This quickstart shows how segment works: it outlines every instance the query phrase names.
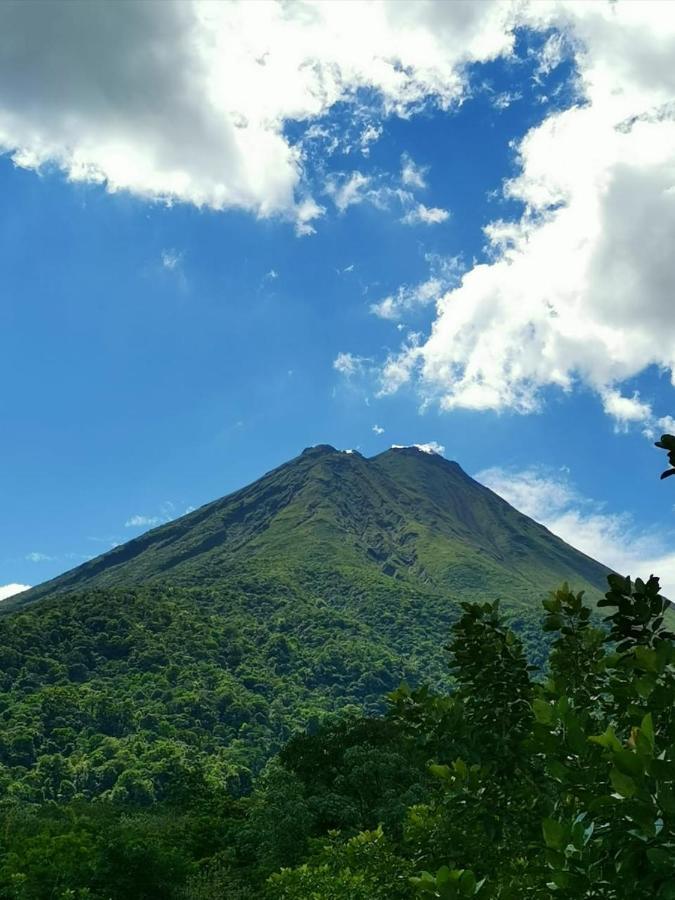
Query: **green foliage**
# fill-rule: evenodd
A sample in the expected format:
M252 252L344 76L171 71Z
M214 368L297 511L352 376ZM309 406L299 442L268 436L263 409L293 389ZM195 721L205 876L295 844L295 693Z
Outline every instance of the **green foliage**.
M465 604L450 637L452 692L402 685L388 695L389 710L383 718L364 717L355 710L296 735L262 770L248 796L229 797L242 783L216 777L208 728L201 730L194 709L208 722L209 698L223 695L213 667L191 669L191 718L174 720L167 711L186 717L183 706L163 692L156 722L142 703L144 692L115 697L112 686L144 685L147 677L139 670L130 681L115 680L124 660L147 655L137 636L157 627L176 668L148 669L154 691L160 674L167 679L163 690L189 690L178 675L180 659L198 660L208 642L208 631L183 632L181 596L167 595L159 608L142 593L124 594L82 630L83 599L52 606L49 640L78 638L78 660L90 674L73 689L56 664L40 657L20 670L22 709L5 702L3 716L14 726L1 734L14 763L3 768L4 799L0 807L0 897L15 900L151 900L204 900L426 898L478 897L482 900L622 900L641 891L660 900L673 900L675 880L675 640L667 625L672 617L655 577L646 582L612 576L602 606L610 612L601 628L581 595L564 586L544 601L543 631L552 639L549 666L543 674L528 664L521 641L495 603ZM29 693L31 665L53 680ZM13 637L3 651L11 662L28 656ZM25 621L24 640L41 640L28 614L6 622ZM100 687L111 679L106 701L87 690L94 672ZM83 788L94 773L107 787L87 797ZM126 656L99 652L126 643ZM87 722L104 723L109 734L99 735ZM142 616L115 629L133 609ZM216 640L217 653L232 654L232 647ZM144 719L140 734L130 730L137 715ZM64 730L72 753L59 752ZM69 628L64 609L80 617ZM102 776L109 763L114 777Z
M397 856L419 868L410 881L411 896L432 897L477 896L502 900L537 900L545 898L621 900L641 894L663 900L675 897L675 642L666 624L670 614L655 577L646 582L611 576L603 606L611 609L604 628L597 627L582 595L564 586L545 601L543 628L554 636L546 678L534 681L517 638L506 625L496 604L465 604L463 617L455 624L450 646L456 689L449 699L403 687L391 696L392 717L415 748L435 749L438 757L427 768L437 787L429 786L425 800L408 808L402 836L394 847ZM318 882L313 898L332 897ZM312 860L303 867L307 878L313 870Z
M374 831L361 833L344 843L334 837L329 843L322 845L307 863L295 869L285 869L271 877L269 884L269 896L278 900L305 900L309 898L321 898L327 900L404 900L410 896L411 865L397 856L380 828Z
M384 708L383 694L405 676L443 680L442 650L425 660L405 662L403 643L417 640L410 630L388 640L343 614L309 603L234 590L186 590L154 588L130 591L96 591L47 601L0 620L0 796L31 802L66 802L80 797L146 806L222 790L237 794L249 791L252 777L281 745L310 718L318 722L327 714L349 706L372 712ZM293 636L302 630L302 642Z
M602 570L511 509L448 462L406 450L367 460L318 447L247 489L139 539L57 581L57 595L0 618L0 900L257 900L268 898L429 898L621 900L641 890L661 900L675 900L675 656L670 613L655 578L643 583L611 575L605 624L585 602ZM573 578L588 594L564 586L545 601L543 626L537 623L531 598L552 576ZM504 605L486 601L499 592Z

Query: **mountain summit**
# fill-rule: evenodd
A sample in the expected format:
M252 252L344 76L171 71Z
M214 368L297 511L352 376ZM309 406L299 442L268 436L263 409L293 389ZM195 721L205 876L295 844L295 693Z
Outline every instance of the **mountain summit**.
M295 585L320 596L325 586L342 584L346 595L366 597L376 586L402 593L412 589L445 597L448 605L455 599L500 597L516 607L526 606L565 579L579 588L602 588L608 569L571 547L466 474L459 465L421 447L396 447L369 459L354 451L339 451L327 444L309 448L248 486L144 534L3 604L3 609L21 607L47 595L87 589L171 584L179 588L260 581Z

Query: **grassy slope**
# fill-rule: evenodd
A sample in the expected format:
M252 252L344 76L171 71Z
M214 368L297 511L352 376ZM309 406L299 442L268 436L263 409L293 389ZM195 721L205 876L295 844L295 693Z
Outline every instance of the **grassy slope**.
M411 449L390 451L370 460L324 447L312 448L246 488L146 534L4 604L6 610L56 592L93 587L127 586L158 582L191 587L230 582L249 572L274 574L278 567L296 572L299 580L311 579L305 586L311 590L313 573L341 571L371 580L379 575L457 595L476 590L517 602L565 578L583 587L602 587L607 569L568 546L465 474L456 463Z

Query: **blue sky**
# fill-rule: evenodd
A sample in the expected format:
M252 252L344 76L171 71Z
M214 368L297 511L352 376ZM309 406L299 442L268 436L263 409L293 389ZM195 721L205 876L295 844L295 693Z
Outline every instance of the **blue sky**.
M0 55L0 271L2 498L0 585L34 585L153 526L241 486L316 442L376 454L392 444L432 443L524 510L602 561L641 575L653 566L674 586L671 484L657 481L664 461L651 444L674 412L671 372L675 343L671 249L675 220L675 138L667 102L673 76L659 63L675 46L675 14L646 4L540 4L523 13L508 4L344 4L285 8L273 3L218 15L200 3L131 4L102 37L101 7L59 3L0 9L0 26L13 37ZM222 91L205 110L192 82L177 85L175 69L136 72L132 50L159 46L173 59L187 58ZM359 17L379 16L378 38L343 49L344 35L359 26ZM196 28L208 31L216 50L205 62L189 39ZM234 62L226 54L234 34L240 37ZM147 105L137 99L153 78Z

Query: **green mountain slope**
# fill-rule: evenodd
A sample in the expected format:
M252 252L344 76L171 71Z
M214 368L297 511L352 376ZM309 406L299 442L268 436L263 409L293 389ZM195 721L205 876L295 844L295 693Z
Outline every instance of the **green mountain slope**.
M169 583L175 586L203 586L235 581L253 572L258 576L273 576L283 571L311 589L314 576L374 580L392 579L452 596L478 591L519 604L541 594L542 584L552 586L565 578L582 587L603 587L606 568L578 552L466 475L458 464L414 448L393 449L371 459L325 446L314 447L247 487L147 533L6 603L6 608L22 606L48 594L81 589Z
M187 785L244 790L251 776L292 733L332 712L354 705L371 713L381 708L383 695L404 679L447 686L445 643L461 599L503 599L505 607L537 659L541 597L563 580L592 592L602 587L607 569L570 547L466 475L457 464L414 449L391 450L372 459L322 446L310 449L248 487L149 533L1 605L8 614L0 616L0 793L31 800L98 796L141 803L174 796Z

